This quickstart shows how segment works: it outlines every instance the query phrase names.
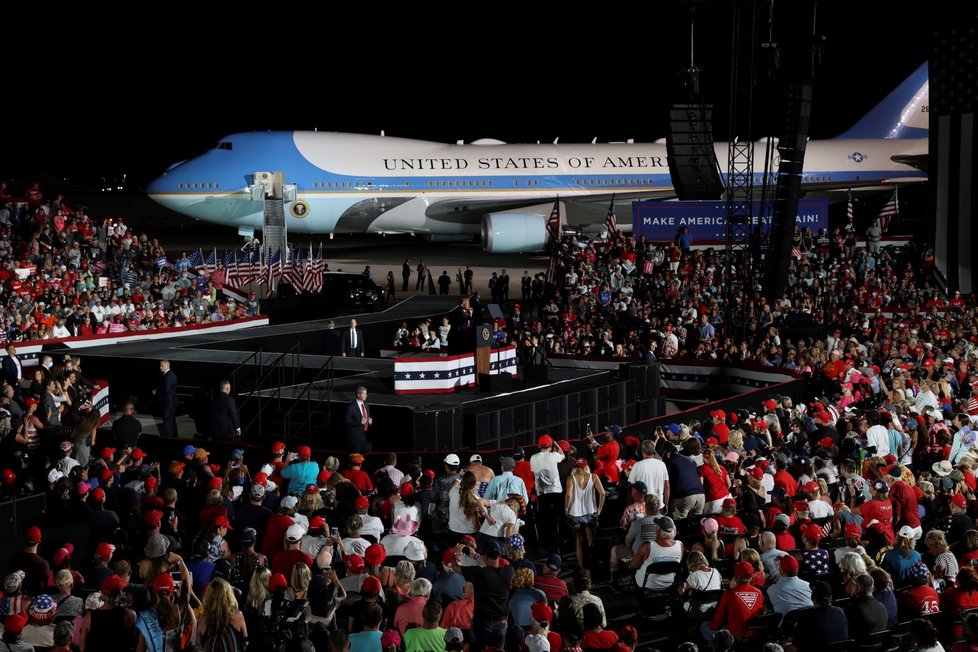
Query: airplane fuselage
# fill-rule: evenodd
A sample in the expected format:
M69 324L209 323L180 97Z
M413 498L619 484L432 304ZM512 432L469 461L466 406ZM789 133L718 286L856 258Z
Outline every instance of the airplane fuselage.
M175 165L147 189L152 199L176 211L207 221L239 227L262 228L263 204L253 200L249 190L257 171L283 172L287 183L296 185L297 198L287 206L288 230L294 233L377 233L478 234L480 207L552 202L555 196L569 200L616 195L621 210L634 199L672 191L665 144L504 144L493 141L483 144L451 144L371 135L297 131L241 133L227 137L217 147L192 160ZM848 139L809 142L806 155L803 188L820 188L926 178L925 173L890 159L893 155L927 154L927 139L896 140ZM726 170L727 143L714 144L721 169Z

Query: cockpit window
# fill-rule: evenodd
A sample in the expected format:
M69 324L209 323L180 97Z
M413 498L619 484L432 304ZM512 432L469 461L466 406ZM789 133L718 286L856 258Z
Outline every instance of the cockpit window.
M231 150L233 149L232 142L228 142L224 141L226 142L219 142L216 148L220 150Z

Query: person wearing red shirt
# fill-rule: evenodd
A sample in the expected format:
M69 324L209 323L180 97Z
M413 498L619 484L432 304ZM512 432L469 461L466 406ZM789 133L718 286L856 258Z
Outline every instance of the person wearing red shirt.
M373 489L373 485L370 476L365 472L361 468L364 459L362 455L358 453L354 453L350 455L350 467L341 471L341 475L349 480L363 495L367 495L371 493Z
M902 591L899 595L898 610L900 622L904 622L925 614L938 613L940 609L940 597L931 585L931 579L930 570L924 562L917 562L909 569L910 587Z
M889 495L893 510L894 525L898 528L906 525L915 531L915 538L922 536L921 523L919 516L917 499L914 491L905 481L901 480L902 470L899 465L891 465L883 478L889 483Z
M797 481L787 470L787 459L782 455L775 455L775 463L777 471L774 475L774 486L783 488L787 497L792 498L798 493L798 485Z
M298 563L303 563L312 569L313 563L313 558L299 547L305 529L300 524L292 524L286 531L284 549L276 553L270 564L270 569L273 573L280 573L286 577L291 579L294 568Z
M718 532L721 537L741 534L745 533L746 529L744 524L737 514L737 502L732 498L727 498L722 502L720 515L713 517L717 522L719 527Z
M862 526L864 531L868 529L871 522L876 520L879 530L887 540L888 544L892 545L894 538L893 515L893 506L889 499L889 488L885 481L876 479L873 483L874 498L860 506L860 512L863 517Z
M957 639L963 636L963 629L958 617L962 610L978 608L978 573L974 568L967 566L960 569L956 577L956 586L944 590L940 597L940 610L950 620L954 622L954 635Z
M708 642L712 640L716 631L726 627L735 638L743 638L747 632L747 627L750 620L762 613L764 608L764 600L762 592L750 583L756 570L750 563L742 561L734 565L734 577L729 588L722 595L712 620L701 624L701 633Z
M513 453L513 457L516 462L513 472L514 475L522 479L529 492L533 494L535 490L535 475L529 462L525 458L525 451L521 448L516 448Z
M703 483L705 496L705 502L703 510L704 515L720 513L724 500L730 497L729 489L730 481L727 472L718 462L711 448L705 447L702 452L704 463L698 470Z
M266 525L265 534L259 551L268 558L273 559L276 553L283 550L286 532L295 522L293 518L298 504L298 499L294 496L285 496L280 502L278 512L270 517Z
M605 469L605 477L611 482L617 484L620 479L620 472L617 464L620 452L620 446L615 439L616 429L619 434L621 429L616 426L611 426L609 431L604 435L604 442L598 445L596 441L591 441L592 448L597 446L597 450L595 454L595 460Z

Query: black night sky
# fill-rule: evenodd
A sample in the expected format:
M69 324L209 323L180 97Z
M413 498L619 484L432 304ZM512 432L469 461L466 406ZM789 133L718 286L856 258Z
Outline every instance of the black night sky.
M43 173L85 181L125 173L135 190L174 162L195 156L215 144L221 136L239 131L311 129L373 133L447 141L488 137L514 142L616 140L650 141L666 136L665 111L670 103L686 99L677 88L677 72L689 59L689 10L686 2L656 0L638 8L612 1L590 9L553 8L506 2L390 9L362 3L350 8L267 5L264 13L240 5L220 11L195 5L152 5L131 14L95 16L89 6L50 16L12 11L5 32L5 110L0 175L22 181ZM891 2L821 1L817 8L817 30L825 35L824 54L817 72L811 138L827 138L844 131L926 59L930 30L927 16L903 10ZM730 2L696 2L696 62L703 70L701 91L715 106L715 138L725 139L729 84ZM773 26L775 41L806 53L811 24L811 0L775 2Z

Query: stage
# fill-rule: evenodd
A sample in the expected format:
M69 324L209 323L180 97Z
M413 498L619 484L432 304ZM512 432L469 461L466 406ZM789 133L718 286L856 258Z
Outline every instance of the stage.
M394 394L394 359L379 358L380 349L389 347L401 322L415 323L426 318L439 319L458 303L455 297L411 297L386 310L333 319L336 329L345 328L354 317L364 334L368 357L351 359L329 354L326 333L329 319L261 326L233 332L146 340L85 349L82 362L87 376L110 381L112 408L133 395L141 412L153 411L152 391L158 376L158 360L169 359L179 381L179 414L190 414L205 435L210 394L221 379L229 379L241 413L245 439L258 442L283 438L307 442L317 449L343 451L343 413L359 385L366 386L375 424L371 431L376 450L449 451L467 449L503 449L531 443L544 431L558 437L580 437L589 423L596 432L610 423L623 424L650 417L648 396L637 396L635 381L620 370L551 367L545 384L527 385L521 368L510 390L481 391L479 386L441 394Z

